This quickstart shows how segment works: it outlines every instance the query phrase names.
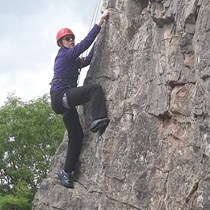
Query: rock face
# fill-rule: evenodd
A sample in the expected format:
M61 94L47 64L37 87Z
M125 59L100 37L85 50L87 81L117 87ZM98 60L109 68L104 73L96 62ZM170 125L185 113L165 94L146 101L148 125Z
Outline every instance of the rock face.
M114 12L98 38L96 48L96 52L85 83L100 83L105 91L109 116L111 121L104 135L100 137L89 132L90 119L89 106L81 107L82 122L85 132L84 146L81 155L74 189L67 189L61 186L56 174L63 165L67 141L66 137L56 153L49 176L43 181L34 199L33 210L128 210L134 209L145 210L210 210L210 44L210 0L150 0L104 0L104 7L108 6L114 8Z

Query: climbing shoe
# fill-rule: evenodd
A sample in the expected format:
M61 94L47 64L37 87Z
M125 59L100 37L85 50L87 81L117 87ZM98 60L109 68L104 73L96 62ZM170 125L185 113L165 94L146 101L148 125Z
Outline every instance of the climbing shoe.
M101 136L105 131L107 126L103 127L98 130L98 135Z
M62 185L67 188L73 188L73 178L72 173L68 173L63 170L58 174L58 175L61 182L61 186Z
M100 129L105 131L105 129L108 125L110 121L108 118L103 118L95 120L94 120L91 125L90 128L91 131L95 133Z

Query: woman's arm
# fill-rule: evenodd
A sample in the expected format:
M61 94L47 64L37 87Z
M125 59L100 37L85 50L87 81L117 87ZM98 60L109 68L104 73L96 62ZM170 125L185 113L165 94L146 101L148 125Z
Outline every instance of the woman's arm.
M94 46L93 46L90 51L88 55L85 57L80 58L80 67L82 68L87 66L91 64L90 63L92 59L94 51Z
M106 9L103 14L97 23L93 27L86 37L79 43L73 47L68 50L66 54L66 56L70 59L76 58L80 56L83 52L89 48L94 41L96 37L100 31L101 27L105 21L105 20L108 16L111 10L110 9Z
M66 55L67 58L70 59L74 59L79 57L83 52L89 48L94 41L96 37L100 31L101 27L96 24L95 24L91 30L88 34L81 42L77 44L73 47L67 50Z

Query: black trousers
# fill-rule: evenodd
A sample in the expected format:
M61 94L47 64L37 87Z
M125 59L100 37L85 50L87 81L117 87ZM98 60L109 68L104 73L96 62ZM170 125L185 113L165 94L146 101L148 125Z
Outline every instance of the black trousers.
M90 85L79 87L68 89L66 93L67 97L68 104L69 104L71 108L64 113L63 116L63 120L68 133L69 140L68 144L68 148L65 162L64 166L64 170L67 172L75 171L76 168L76 164L80 154L82 146L82 142L84 137L83 131L80 123L78 114L76 108L77 105L80 105L86 103L90 101L91 105L92 120L95 120L101 118L107 117L107 113L104 94L101 86L97 84L93 84L95 85Z

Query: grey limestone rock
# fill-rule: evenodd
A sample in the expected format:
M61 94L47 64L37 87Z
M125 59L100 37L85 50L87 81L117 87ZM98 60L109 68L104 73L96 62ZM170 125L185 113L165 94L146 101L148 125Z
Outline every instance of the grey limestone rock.
M56 154L52 163L52 169L47 178L43 180L39 190L36 194L33 203L33 210L132 210L210 210L210 204L210 50L210 0L115 0L104 0L104 7L112 6L114 11L97 40L94 57L85 84L92 83L100 83L105 92L109 117L111 121L105 133L100 137L89 132L90 121L89 106L79 107L85 135L83 149L78 166L75 189L66 189L60 185L56 173L60 170L64 159L67 141L65 137Z

